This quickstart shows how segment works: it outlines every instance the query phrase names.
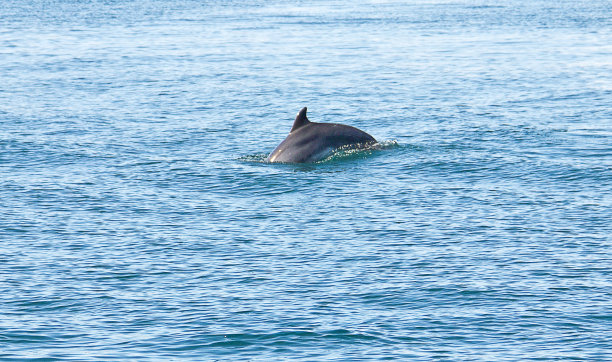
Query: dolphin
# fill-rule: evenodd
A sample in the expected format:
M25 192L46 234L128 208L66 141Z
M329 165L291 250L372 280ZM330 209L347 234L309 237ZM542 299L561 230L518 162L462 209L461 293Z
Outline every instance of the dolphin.
M307 107L303 107L298 113L289 134L270 154L267 159L268 162L297 163L315 162L324 159L332 154L334 150L341 148L364 148L377 142L372 136L354 127L340 124L326 123L318 123L309 121L306 115L307 111Z

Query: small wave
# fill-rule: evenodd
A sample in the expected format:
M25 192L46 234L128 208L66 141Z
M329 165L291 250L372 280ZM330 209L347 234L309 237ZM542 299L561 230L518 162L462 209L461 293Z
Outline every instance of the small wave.
M239 161L245 162L264 163L268 163L267 159L268 155L269 154L258 153L256 154L242 156L237 159Z
M393 149L400 147L399 143L394 140L387 140L363 147L353 148L355 147L340 148L334 151L331 155L324 159L315 163L326 163L334 161L342 161L352 159L356 159L365 158L370 156L379 151Z
M375 147L377 144L380 148L381 149L393 149L402 147L397 140L388 140L386 141L382 141L376 144L375 143Z

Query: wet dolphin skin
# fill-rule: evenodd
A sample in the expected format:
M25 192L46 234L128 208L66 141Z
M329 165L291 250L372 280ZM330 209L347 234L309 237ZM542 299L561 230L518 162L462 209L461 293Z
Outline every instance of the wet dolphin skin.
M274 149L267 159L270 162L297 163L303 163L320 161L332 154L334 150L346 147L353 148L361 148L378 142L372 136L354 127L340 124L310 122L306 116L307 110L307 106L300 110L296 117L289 135Z

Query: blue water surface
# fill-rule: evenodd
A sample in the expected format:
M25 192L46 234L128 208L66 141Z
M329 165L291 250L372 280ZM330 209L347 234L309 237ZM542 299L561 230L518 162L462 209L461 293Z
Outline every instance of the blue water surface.
M482 360L612 360L612 5L611 1L468 0L359 1L17 0L0 4L0 360L222 360L233 361ZM318 164L268 164L263 159L287 134L297 111L306 105L311 121L345 123L365 130L386 145L382 149L339 155Z

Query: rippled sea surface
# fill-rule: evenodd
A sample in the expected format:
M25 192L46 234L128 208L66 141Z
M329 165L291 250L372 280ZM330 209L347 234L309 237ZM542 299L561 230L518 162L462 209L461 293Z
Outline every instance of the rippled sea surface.
M610 1L412 1L189 1L185 0L99 1L15 0L0 5L0 359L77 360L433 360L603 360L612 358L612 5ZM317 164L268 164L264 158L287 135L298 110L306 105L311 121L344 123L363 129L387 146L382 149L337 156Z

